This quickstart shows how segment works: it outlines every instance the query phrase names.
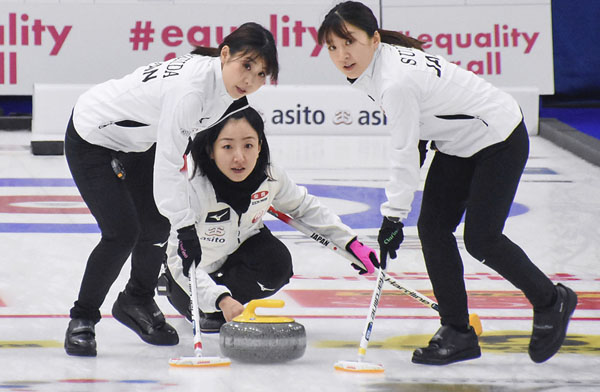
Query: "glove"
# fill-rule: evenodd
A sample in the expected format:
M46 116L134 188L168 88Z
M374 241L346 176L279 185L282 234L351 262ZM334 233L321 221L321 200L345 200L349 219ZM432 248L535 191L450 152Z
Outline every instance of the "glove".
M359 260L364 267L361 267L353 263L352 267L358 271L360 275L373 273L375 269L379 267L379 262L377 258L376 254L374 250L358 241L356 236L346 246L346 250L350 252L355 258Z
M404 238L403 229L403 223L399 221L398 222L394 222L386 217L384 217L382 223L378 236L378 242L380 249L380 266L385 270L387 262L387 256L389 255L391 259L396 259L396 251L397 251Z
M201 260L201 256L202 252L198 236L194 224L177 230L178 234L177 238L179 239L177 253L182 260L183 268L183 273L187 278L189 275L189 270L193 262L196 268Z

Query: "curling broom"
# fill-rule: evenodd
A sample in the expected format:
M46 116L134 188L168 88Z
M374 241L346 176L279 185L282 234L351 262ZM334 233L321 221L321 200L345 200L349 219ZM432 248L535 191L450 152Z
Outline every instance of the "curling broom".
M360 268L361 266L354 256L344 248L340 247L328 240L319 242L318 238L325 238L300 222L295 220L291 217L271 207L270 206L269 213L304 234L344 257L352 263ZM413 289L403 285L383 271L384 280L389 283L394 287L402 291L422 304L439 312L439 305L424 295ZM482 325L479 316L472 312L469 316L469 322L479 337L482 333Z
M230 358L214 357L206 357L202 355L202 349L201 332L199 322L200 319L199 314L196 280L196 272L195 265L192 265L189 272L189 281L191 301L190 305L191 309L194 343L194 350L195 356L191 357L183 357L171 358L169 361L169 365L175 367L206 367L229 366L231 362Z
M359 373L380 373L384 372L384 368L382 364L377 364L364 361L377 310L383 287L385 274L383 269L379 269L376 286L373 292L365 325L359 346L358 353L358 359L355 361L350 361L344 360L338 361L333 365L336 370Z

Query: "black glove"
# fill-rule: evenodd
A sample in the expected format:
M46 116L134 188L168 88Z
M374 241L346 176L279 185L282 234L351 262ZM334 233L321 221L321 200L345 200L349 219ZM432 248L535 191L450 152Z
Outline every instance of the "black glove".
M398 222L394 222L386 217L384 217L382 223L378 236L378 242L380 249L380 262L381 268L385 269L386 267L387 256L389 255L391 259L396 259L396 251L397 251L404 238L403 229L403 223L399 221Z
M178 246L177 253L182 260L183 268L183 273L187 278L189 275L189 270L193 262L195 267L197 267L201 260L201 254L202 254L200 242L194 225L192 225L177 230L178 234Z

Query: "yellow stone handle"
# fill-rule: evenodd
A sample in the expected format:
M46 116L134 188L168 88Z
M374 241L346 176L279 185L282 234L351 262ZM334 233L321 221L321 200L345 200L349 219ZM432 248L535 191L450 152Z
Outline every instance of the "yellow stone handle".
M282 308L285 304L283 300L271 299L257 299L249 302L246 306L242 314L234 318L233 321L238 322L265 323L285 323L294 322L294 319L288 317L274 316L266 316L256 315L255 311L257 307L274 308Z

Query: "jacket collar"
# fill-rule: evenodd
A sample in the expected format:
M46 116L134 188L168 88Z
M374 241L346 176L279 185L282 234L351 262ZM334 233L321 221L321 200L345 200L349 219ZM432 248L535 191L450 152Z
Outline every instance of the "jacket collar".
M229 94L226 89L223 78L222 73L220 57L214 57L212 60L213 71L215 76L215 84L216 90L215 94L220 98L227 104L231 104L234 100Z
M383 47L383 43L380 43L377 48L369 65L365 71L352 83L351 82L352 86L360 90L364 91L371 96L373 95L374 89L373 81L375 77L375 70L379 63Z

